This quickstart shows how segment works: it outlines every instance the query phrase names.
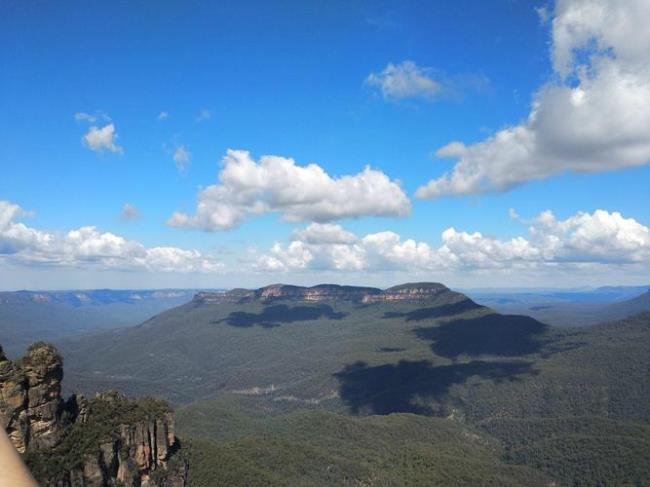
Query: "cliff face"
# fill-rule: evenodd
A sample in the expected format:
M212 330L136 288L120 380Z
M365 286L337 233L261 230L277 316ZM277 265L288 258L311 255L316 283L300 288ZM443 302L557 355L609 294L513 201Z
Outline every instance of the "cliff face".
M150 400L148 404L128 400L125 395L115 392L106 392L98 395L86 404L87 412L81 420L84 424L83 428L91 432L92 436L99 438L98 447L81 452L81 459L77 468L73 468L59 476L57 485L110 486L116 485L137 486L159 486L182 487L186 485L188 464L179 452L180 444L174 433L174 416L162 402ZM59 456L65 451L56 451L55 455ZM61 450L67 450L68 445L62 445Z
M65 422L63 416L65 405L61 397L62 361L54 348L46 345L31 346L27 355L15 364L8 360L0 347L0 419L15 446L20 452L24 452L28 445L38 448L52 447L59 442Z
M73 396L66 401L61 397L62 361L54 347L44 344L37 344L29 348L27 356L13 363L7 359L0 348L0 421L17 449L24 454L27 464L42 485L70 486L163 486L181 487L186 485L187 465L174 432L174 414L165 403L152 399L133 401L116 392L101 393L89 401L82 396Z
M371 303L388 301L421 302L436 300L443 298L451 303L467 298L461 294L453 292L443 285L438 283L409 283L382 290L378 288L334 285L323 284L311 287L306 287L277 284L264 287L256 290L236 289L230 291L214 293L210 292L198 293L193 300L194 304L213 303L242 303L257 300L264 302L287 300L312 302L340 300L364 303Z

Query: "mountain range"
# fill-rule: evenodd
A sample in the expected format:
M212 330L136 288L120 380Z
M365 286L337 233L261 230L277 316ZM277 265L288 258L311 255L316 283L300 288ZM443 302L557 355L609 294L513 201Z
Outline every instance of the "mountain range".
M184 303L191 299L196 290L176 289L152 290L101 290L46 291L28 291L0 292L0 336L6 353L11 356L19 356L29 344L39 340L56 341L62 338L91 332L95 330L134 325L164 310Z
M164 396L178 407L178 432L203 443L202 452L214 451L194 463L194 479L216 475L209 459L217 455L231 459L224 471L242 481L252 472L272 485L286 485L307 467L295 445L312 452L341 471L339 479L350 476L360 482L378 474L389 485L389 473L373 462L372 440L363 446L340 433L349 429L362 431L381 445L391 435L402 442L399 430L389 434L392 422L404 422L404 432L421 421L438 433L442 424L454 429L446 444L459 455L433 461L429 450L419 452L432 463L415 477L420 480L446 469L441 464L457 465L449 474L471 469L454 446L460 438L476 435L478 444L495 444L500 454L487 460L477 472L508 465L522 468L484 485L547 485L554 480L561 485L592 485L599 482L641 485L650 475L644 457L649 450L650 386L647 351L650 346L650 313L596 326L580 328L553 327L527 316L502 314L438 283L412 283L385 289L329 285L310 287L274 285L258 289L197 293L191 301L153 317L137 326L111 330L60 342L68 370L65 388L90 393L113 387L132 395ZM281 455L282 468L268 465L264 455ZM314 473L313 486L327 481L325 473ZM355 453L345 461L337 453L343 447ZM318 424L331 421L332 431L324 433ZM384 462L398 461L391 453L379 455ZM418 455L411 451L403 461L413 463Z
M558 290L521 292L513 291L471 291L470 296L478 302L491 307L502 313L524 314L549 324L557 326L570 327L581 327L624 318L633 314L650 310L650 285L648 286L612 286L583 291L575 290L562 291Z
M137 324L64 337L56 341L67 365L63 392L91 396L111 388L135 397L154 396L166 399L177 409L176 429L188 457L190 485L505 485L648 485L650 441L650 311L594 326L554 327L529 316L500 313L438 283L409 283L386 289L332 285L305 287L277 284L261 288L196 292L190 300ZM644 310L647 294L611 305L617 313Z

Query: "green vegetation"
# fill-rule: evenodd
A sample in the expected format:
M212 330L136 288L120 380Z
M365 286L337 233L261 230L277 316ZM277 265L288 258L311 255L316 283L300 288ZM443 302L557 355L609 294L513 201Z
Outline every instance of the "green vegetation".
M35 366L57 362L62 363L63 359L57 349L53 344L42 341L38 341L30 345L27 349L27 353L22 357L16 361L16 364L20 366L29 365L37 365Z
M628 485L632 486L647 485L650 478L650 464L648 457L650 450L650 425L589 417L540 419L504 419L491 421L484 425L486 431L502 441L506 449L505 460L510 463L529 466L546 472L561 481L563 485L581 486L606 485Z
M245 434L236 439L216 441L200 438L192 441L190 478L192 486L239 485L300 486L339 485L492 485L497 486L546 485L550 478L529 468L504 464L500 461L501 447L497 442L472 429L447 420L404 414L398 414L382 417L355 418L323 411L303 411L276 417L265 422L263 427L252 434Z
M108 392L89 401L87 418L84 422L76 421L65 430L62 442L52 449L29 449L24 457L27 464L34 475L39 482L51 484L61 481L73 470L82 466L86 455L98 455L101 445L119 439L120 425L132 425L139 422L155 420L171 410L169 405L164 401L152 398L143 398L136 400L130 400L116 392Z
M527 317L499 315L471 303L443 299L434 303L378 303L366 305L345 301L206 304L193 302L164 313L136 327L77 341L63 348L69 368L68 387L91 391L115 386L131 394L163 395L179 406L178 427L182 435L192 440L194 485L325 485L404 485L403 478L412 484L534 485L552 480L561 485L646 485L650 412L650 314L646 313L619 322L580 329L553 328ZM429 438L417 434L435 429Z

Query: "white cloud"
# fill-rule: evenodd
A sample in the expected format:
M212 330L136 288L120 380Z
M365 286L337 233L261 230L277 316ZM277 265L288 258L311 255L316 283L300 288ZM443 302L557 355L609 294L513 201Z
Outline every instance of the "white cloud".
M531 226L530 231L532 241L543 250L546 255L556 260L565 261L632 262L647 262L650 258L650 229L633 219L626 219L620 213L598 210L591 214L581 212L565 220L559 220L549 211L542 213Z
M306 166L298 166L293 159L276 156L264 156L257 162L252 159L248 151L228 150L223 160L223 167L219 175L219 184L209 186L199 192L196 213L193 217L176 211L167 222L172 226L191 226L211 231L231 229L248 217L273 212L281 212L284 220L292 222L305 221L325 222L343 218L352 218L364 216L404 216L410 213L410 202L398 183L389 179L383 172L366 167L361 173L332 178L319 166L313 163Z
M605 278L609 275L640 275L647 279L647 270L650 266L650 228L617 212L597 210L592 213L581 212L561 220L547 210L527 222L527 233L505 239L474 232L447 228L437 244L405 238L392 231L386 231L357 235L336 224L314 223L292 233L288 243L276 243L266 252L239 256L237 267L231 270L245 276L247 271L294 272L303 275L321 276L329 272L370 276L382 272L422 275L442 280L479 275L491 279L501 276L511 276L508 282L527 276L551 276L556 279L563 275L590 277L596 272ZM20 206L0 200L0 261L7 264L46 268L60 267L95 270L121 270L172 273L228 273L229 269L219 260L195 250L166 246L147 247L141 243L110 232L103 232L93 226L85 226L65 232L50 232L30 227L19 220L29 216Z
M97 117L93 115L89 114L85 112L78 112L74 114L74 116L75 120L79 122L80 121L84 121L88 122L93 123L97 120Z
M545 5L538 7L534 7L534 9L538 16L539 20L541 24L546 24L550 19L552 15L551 11L547 5Z
M142 216L138 209L133 205L129 203L125 203L122 208L120 215L121 220L131 221L140 220Z
M371 73L366 79L366 84L379 90L386 99L390 99L421 98L430 99L440 94L443 90L443 85L440 81L433 79L433 70L430 68L417 66L415 62L406 60L399 64L395 64L389 63L380 73Z
M416 195L421 198L432 198L448 195L471 194L505 190L531 180L540 179L569 170L579 172L598 172L642 165L650 162L650 66L646 49L650 42L650 31L646 27L646 19L650 17L650 3L645 0L558 0L552 25L552 46L551 53L556 79L542 87L534 96L531 112L525 122L499 131L494 136L469 146L455 140L437 151L439 157L457 159L453 170L419 188Z
M100 152L105 150L116 153L122 153L123 149L121 146L117 145L116 140L118 137L113 123L109 123L103 127L91 126L88 131L83 137L82 140L85 145L93 151Z
M168 112L164 111L161 111L158 116L157 119L160 121L165 120L169 118L169 116Z
M184 173L189 165L191 158L191 154L185 146L182 145L175 148L173 155L173 159L179 172Z
M560 266L581 266L582 271L589 270L589 266L650 264L650 229L633 219L623 217L620 213L597 210L592 213L580 213L560 221L548 210L530 222L527 236L503 239L487 236L479 232L467 232L449 228L442 233L440 246L436 247L427 243L403 238L394 232L386 231L357 236L336 225L311 224L305 230L294 232L288 245L277 243L265 254L259 256L255 264L258 270L279 271L312 270L365 271L370 272L392 270L415 272L460 272L493 269L506 271L519 268L556 268Z
M311 244L347 244L356 241L357 237L352 233L345 230L339 225L326 223L324 224L313 223L304 229L294 231L292 234L294 240L301 240Z
M213 114L212 111L205 108L204 108L199 111L199 112L196 118L196 121L199 122L206 121L212 118Z
M47 247L50 243L52 239L51 235L38 231L27 226L15 220L30 215L19 206L6 201L0 200L0 255L5 255L16 254L24 249L29 250Z
M0 257L19 264L36 265L55 265L79 268L135 270L142 270L156 272L203 272L208 273L222 271L223 265L218 261L205 256L196 250L186 250L174 247L147 247L136 241L132 241L109 232L100 232L95 226L86 226L75 229L63 234L52 233L31 228L17 220L27 214L17 205L6 201L0 201Z
M96 123L99 120L106 121L110 121L110 117L102 112L95 112L95 114L91 114L86 112L76 112L74 115L75 120L78 122Z

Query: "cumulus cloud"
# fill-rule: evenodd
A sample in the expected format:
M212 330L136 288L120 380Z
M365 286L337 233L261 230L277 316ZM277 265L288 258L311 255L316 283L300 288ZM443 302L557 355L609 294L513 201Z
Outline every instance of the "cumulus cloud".
M289 243L285 245L277 243L266 253L258 257L255 265L261 270L276 271L290 271L310 269L321 269L345 271L371 271L398 270L416 272L442 272L466 270L554 267L560 265L650 264L650 229L633 219L623 217L620 213L597 210L592 213L580 213L560 221L549 211L544 212L530 222L527 235L508 239L500 239L477 232L459 231L452 227L442 232L440 245L436 247L428 243L404 238L394 232L386 231L357 236L338 225L313 223L303 230L294 232Z
M147 247L136 241L129 240L109 232L102 232L93 226L84 226L62 234L53 233L32 228L19 221L26 213L20 206L6 201L0 201L0 258L15 263L33 265L56 265L105 270L109 269L140 270L155 272L216 272L223 269L222 263L206 256L195 250L186 250L174 247Z
M397 100L408 98L421 98L430 99L440 94L443 90L443 84L439 81L434 79L434 74L431 68L417 66L415 62L406 60L398 64L389 63L381 72L375 73L371 73L366 79L366 84L379 90L382 94L384 98Z
M96 126L92 125L82 139L83 143L90 149L97 152L108 151L116 153L123 153L123 148L115 143L118 137L113 123L110 123L100 128Z
M650 229L633 219L624 217L618 212L610 212L598 210L593 213L579 213L565 220L559 220L549 211L542 213L531 226L530 231L532 241L550 258L561 261L635 262L647 262L650 258Z
M0 200L0 255L9 255L16 254L23 250L30 250L49 246L53 236L29 227L22 223L15 221L30 214L23 210L20 206L6 201Z
M174 150L173 159L179 172L184 173L187 169L189 165L191 158L191 153L185 146L181 145Z
M160 121L165 120L169 118L169 116L168 112L164 111L161 111L158 116L157 119Z
M469 145L455 141L437 150L438 157L455 159L456 163L451 171L419 188L416 195L421 198L434 198L447 195L475 194L506 190L531 180L540 179L569 170L583 173L608 171L650 163L650 72L646 47L650 44L650 32L645 25L645 19L650 18L650 4L645 0L558 0L552 22L552 42L551 55L555 76L534 95L531 112L523 123L505 128L483 141Z
M347 244L356 241L356 236L352 233L343 229L340 225L326 223L322 224L313 223L304 229L295 231L292 233L294 240L300 240L312 244Z
M383 172L367 167L359 174L331 177L317 164L297 165L293 159L276 156L262 156L259 161L254 161L248 151L228 150L222 162L223 166L219 174L219 183L207 187L199 192L196 213L192 216L176 211L168 221L168 225L195 227L209 231L226 230L234 227L248 217L273 212L282 213L284 220L292 222L307 221L325 222L344 218L352 218L364 216L404 216L410 213L410 201L401 188L399 182L390 180Z
M139 210L133 205L129 203L125 203L122 208L120 215L121 220L130 221L141 220L142 216Z

